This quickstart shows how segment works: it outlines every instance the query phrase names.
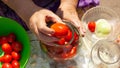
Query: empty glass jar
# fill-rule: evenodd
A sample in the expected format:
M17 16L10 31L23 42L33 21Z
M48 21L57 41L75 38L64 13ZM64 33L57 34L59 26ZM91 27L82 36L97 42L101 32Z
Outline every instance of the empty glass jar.
M120 53L120 48L118 44L117 45L114 41L110 41L107 39L103 39L101 40L100 40L96 43L95 44L93 48L92 47L91 55L91 59L94 64L99 64L103 63L109 65L109 64L113 64L117 63L120 59L120 55L119 51Z

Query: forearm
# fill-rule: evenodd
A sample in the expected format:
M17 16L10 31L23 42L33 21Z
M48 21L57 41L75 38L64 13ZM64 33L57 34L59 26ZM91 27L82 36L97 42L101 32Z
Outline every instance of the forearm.
M76 9L76 5L77 7L78 0L61 0L61 3L58 10L59 10L58 13L59 11L58 15L60 15L62 17L61 15L63 14L63 16L67 15L65 14L69 12L69 13L74 14L77 18L78 15Z
M70 6L72 8L76 8L78 1L79 0L61 0L61 5L68 7Z
M2 0L2 1L15 11L26 23L27 25L29 21L29 19L33 13L41 9L43 9L35 5L32 1L33 0L9 0L5 1L7 0Z

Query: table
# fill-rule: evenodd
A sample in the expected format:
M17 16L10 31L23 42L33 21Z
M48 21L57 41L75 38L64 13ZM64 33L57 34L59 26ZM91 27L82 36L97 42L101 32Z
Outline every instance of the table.
M28 34L30 38L30 41L31 41L31 56L28 62L28 63L27 65L26 68L53 68L53 66L49 65L49 63L48 60L46 58L44 58L45 56L43 55L42 51L41 51L40 44L39 44L39 41L37 40L36 36L31 32L29 30ZM82 65L83 63L86 63L86 61L85 60L83 60L85 58L81 55L81 57L79 57L79 59L76 59L76 58L74 59L75 61L72 61L71 63L68 63L70 65L70 64L75 64L76 65L77 62L75 62L77 60L81 61L80 63L82 64L80 65L81 68L81 65L84 66L84 65ZM61 68L63 68L62 66ZM74 63L75 62L75 63ZM59 67L60 68L60 67ZM82 67L83 68L83 67Z
M84 43L82 45L78 55L73 60L67 61L67 63L63 65L59 64L57 66L59 67L55 67L54 64L49 64L48 60L49 62L49 60L45 58L45 56L41 50L39 42L36 37L32 32L28 31L28 34L30 38L31 44L31 55L27 65L26 64L26 68L67 68L66 66L68 66L68 68L115 68L120 68L119 66L120 64L119 62L118 65L114 64L115 65L108 65L108 66L104 64L100 63L102 64L96 65L96 66L92 64L90 57L90 50L92 50L88 47L91 45L87 46L88 44L92 44L92 43L84 38L82 39ZM88 41L87 42L87 43L84 42Z

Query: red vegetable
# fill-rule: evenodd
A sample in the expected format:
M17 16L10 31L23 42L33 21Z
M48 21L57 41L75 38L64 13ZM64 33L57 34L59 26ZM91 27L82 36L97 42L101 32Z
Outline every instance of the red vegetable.
M0 45L4 44L2 43L7 43L8 41L6 36L1 36L0 39Z
M65 38L66 41L70 41L72 38L72 33L69 29L67 36Z
M5 53L10 54L12 52L12 48L10 44L9 43L5 43L3 44L2 45L2 49Z
M0 62L3 62L3 56L0 57Z
M13 68L20 68L20 64L17 60L13 60L12 63L11 63Z
M9 43L11 43L15 41L16 37L14 33L10 33L9 35L8 33L7 39Z
M15 60L19 60L21 56L20 55L18 52L13 51L11 54L13 59Z
M64 45L66 41L65 42L65 38L62 38L58 41L56 42L60 45Z
M66 24L59 23L55 23L49 27L54 30L55 30L55 33L52 35L56 37L66 36L68 32L69 29L68 26L64 25Z
M16 41L11 44L13 45L11 45L14 51L19 52L22 50L22 44L20 42Z
M96 23L94 22L88 22L88 29L92 32L94 32L96 27Z
M4 63L8 63L11 62L12 58L12 56L8 54L5 54L3 57L3 61Z
M2 68L13 68L11 64L9 63L3 63L2 66Z

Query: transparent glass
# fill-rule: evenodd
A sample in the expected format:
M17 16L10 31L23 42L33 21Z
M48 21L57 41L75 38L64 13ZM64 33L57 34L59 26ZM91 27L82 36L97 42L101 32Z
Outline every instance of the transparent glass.
M86 29L86 32L85 37L89 40L93 42L97 41L97 40L101 39L110 38L108 37L112 38L118 33L115 31L119 31L118 30L119 25L118 27L119 23L120 25L119 20L119 16L115 13L116 12L111 9L106 7L101 6L97 6L95 7L94 7L85 12L81 19L81 20L83 23ZM88 22L93 21L95 22L99 20L100 19L106 19L104 20L108 21L109 25L110 23L111 29L111 30L109 34L103 37L99 37L94 33L96 32L90 32L88 29Z
M117 63L120 59L120 55L119 51L120 53L120 48L118 44L117 45L114 41L110 41L106 39L101 39L103 40L100 40L96 43L95 44L91 51L91 59L94 64L99 64L103 63L108 64L113 64Z
M63 21L70 29L72 32L72 38L71 39L67 44L63 45L53 44L55 45L47 45L41 42L40 41L40 45L44 53L45 54L50 58L56 61L62 61L71 59L77 55L79 49L82 44L80 34L77 28L70 23L65 21ZM76 34L78 36L75 42L74 38L75 39L74 35Z

